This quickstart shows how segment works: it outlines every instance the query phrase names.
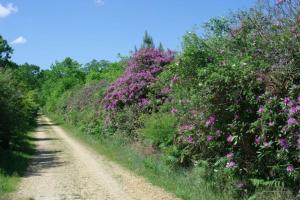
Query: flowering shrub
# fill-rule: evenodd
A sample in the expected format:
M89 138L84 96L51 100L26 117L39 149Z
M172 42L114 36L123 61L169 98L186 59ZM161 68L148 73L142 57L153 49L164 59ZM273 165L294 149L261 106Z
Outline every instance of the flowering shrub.
M293 1L282 1L270 9L254 9L248 12L243 12L233 16L232 23L228 21L219 21L217 25L224 28L221 34L211 34L209 38L200 38L194 33L188 33L185 37L183 52L175 63L169 66L160 76L160 88L156 89L156 93L167 87L171 87L167 97L171 100L159 107L160 112L168 112L177 118L177 129L173 145L165 151L172 158L172 162L184 166L196 165L201 160L207 160L212 170L211 175L219 176L222 171L224 176L236 176L240 180L236 185L238 190L250 192L255 187L269 187L273 188L283 185L297 194L300 185L299 162L299 109L299 66L300 61L299 52L300 43L297 35L299 31L299 2ZM276 25L280 21L280 26Z
M161 149L163 160L173 166L205 168L204 178L212 180L217 191L224 193L233 188L238 199L246 198L256 190L274 190L281 186L282 197L288 189L290 195L299 193L300 181L299 167L300 135L300 76L300 51L300 6L299 1L274 0L272 4L237 13L225 19L213 19L205 26L209 29L207 37L201 38L194 31L184 35L183 50L174 63L174 53L161 51L156 49L143 49L135 53L129 60L125 72L109 86L103 98L96 95L98 101L90 100L105 85L97 87L90 85L83 89L76 89L76 94L66 94L68 98L60 100L68 103L56 108L66 112L64 116L75 124L81 124L86 132L108 132L112 134L124 133L125 136L133 136L134 140L145 139L150 140ZM104 108L98 104L101 99ZM143 137L135 137L141 133ZM81 100L82 93L86 95ZM103 128L110 128L110 132ZM259 193L258 199L262 199Z
M141 107L145 107L149 103L146 96L147 95L148 87L155 82L158 74L162 71L164 66L170 63L174 58L174 53L170 51L162 52L157 49L142 49L135 53L129 61L126 69L123 75L114 82L111 85L108 89L105 97L104 98L104 105L107 110L112 110L136 103Z

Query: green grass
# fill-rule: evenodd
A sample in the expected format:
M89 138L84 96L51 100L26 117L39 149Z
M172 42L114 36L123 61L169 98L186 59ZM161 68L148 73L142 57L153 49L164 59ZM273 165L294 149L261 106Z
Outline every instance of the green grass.
M88 135L81 132L75 127L65 123L59 116L50 115L51 119L60 124L65 130L78 139L109 159L117 163L139 175L145 177L150 182L163 188L181 198L187 200L219 200L233 199L227 194L221 194L212 190L204 180L200 178L199 174L201 170L194 170L190 171L186 170L173 170L155 156L145 156L139 153L122 138L113 137L105 138L99 135Z
M12 145L10 150L5 151L0 149L0 199L4 197L8 193L15 191L18 184L22 176L25 172L29 164L31 158L34 153L34 146L32 142L32 138L27 135L21 135L12 139Z

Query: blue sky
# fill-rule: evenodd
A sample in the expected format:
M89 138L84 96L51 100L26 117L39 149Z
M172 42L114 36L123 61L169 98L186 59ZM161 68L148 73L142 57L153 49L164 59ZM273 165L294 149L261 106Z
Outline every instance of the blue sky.
M73 58L81 63L86 63L93 59L104 59L113 61L117 59L117 54L126 55L133 49L135 45L139 46L143 35L146 29L154 39L155 43L162 42L165 47L179 51L181 48L181 38L187 31L192 30L195 25L199 26L214 16L222 16L226 15L231 11L247 8L254 5L257 0L208 0L210 1L199 0L89 0L0 0L0 33L11 45L14 49L13 60L18 63L22 63L26 62L38 65L43 68L47 68L56 61L60 61L64 58L68 56Z

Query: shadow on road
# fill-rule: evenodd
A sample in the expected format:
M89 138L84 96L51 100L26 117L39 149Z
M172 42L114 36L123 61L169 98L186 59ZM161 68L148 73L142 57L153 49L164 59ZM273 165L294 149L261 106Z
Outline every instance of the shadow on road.
M50 148L52 147L51 143L54 142L59 141L60 139L49 135L47 130L51 129L52 126L56 126L58 124L52 123L46 123L42 120L38 120L38 127L35 136L27 136L27 140L34 142L36 149L34 154L30 163L30 165L25 175L24 174L25 177L32 176L38 176L46 169L58 167L62 165L65 165L67 163L59 161L59 156L61 152L62 151L55 149ZM39 134L39 133L43 133L44 134Z

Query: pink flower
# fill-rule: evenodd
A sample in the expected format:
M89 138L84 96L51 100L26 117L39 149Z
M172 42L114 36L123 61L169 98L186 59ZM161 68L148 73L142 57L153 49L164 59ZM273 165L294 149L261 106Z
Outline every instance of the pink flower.
M287 106L293 106L293 102L289 97L285 97L283 102L285 102L283 103Z
M274 126L275 122L270 122L267 124L271 127Z
M291 108L290 107L289 114L291 115L296 114L299 110L300 112L300 106L298 105L296 106L295 106Z
M255 138L255 144L259 145L261 141L261 137L257 135Z
M295 171L294 170L294 166L292 165L288 165L286 170L289 172Z
M226 155L227 159L231 160L234 156L234 153L231 152Z
M213 136L209 135L207 137L207 141L209 142L213 140Z
M193 143L193 140L192 136L188 136L186 139L187 142L189 143Z
M210 116L206 122L206 126L211 126L215 124L216 122L216 117L214 116Z
M289 143L287 139L286 138L283 138L279 139L279 145L280 145L282 149L288 149L289 147Z
M295 118L289 118L287 121L288 125L292 125L298 122L297 121Z
M217 130L215 133L216 137L220 137L222 132L220 131L222 130Z
M263 142L263 146L266 148L267 148L271 147L271 143L269 142Z
M227 140L228 143L232 143L233 141L233 136L231 135L229 135L226 140Z
M227 162L226 167L227 168L231 169L236 167L236 165L235 161L230 160L232 161Z
M172 114L174 114L178 112L178 110L174 108L172 108L171 111Z
M195 128L194 125L187 125L189 124L180 126L179 130L182 131L190 131L194 129Z
M265 108L262 106L261 105L257 112L260 113L261 113L265 112Z

